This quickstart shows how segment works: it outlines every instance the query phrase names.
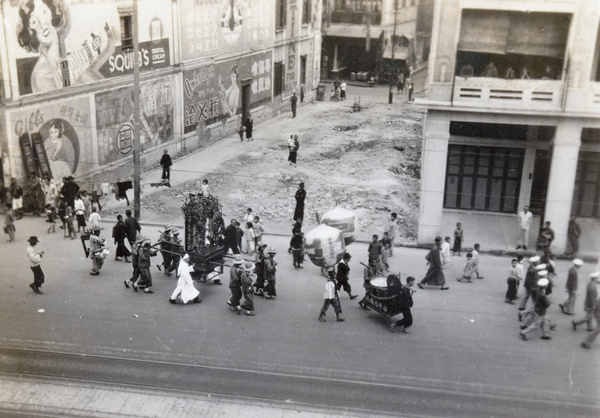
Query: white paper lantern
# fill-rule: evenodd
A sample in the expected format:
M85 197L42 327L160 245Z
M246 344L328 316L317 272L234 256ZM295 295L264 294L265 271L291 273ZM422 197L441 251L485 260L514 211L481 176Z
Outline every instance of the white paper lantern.
M342 232L346 246L355 241L358 237L359 229L360 227L358 217L355 212L343 208L338 206L324 214L321 219L321 223L338 229Z
M337 229L323 224L318 225L318 226L306 233L304 239L305 251L312 263L320 267L333 267L341 260L345 251L345 247L343 235L341 231Z

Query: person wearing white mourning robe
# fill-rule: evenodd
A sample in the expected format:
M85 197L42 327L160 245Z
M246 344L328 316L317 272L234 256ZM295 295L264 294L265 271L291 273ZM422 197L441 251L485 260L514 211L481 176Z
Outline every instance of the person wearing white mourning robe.
M184 304L191 301L194 303L200 303L199 292L195 287L190 273L195 269L193 265L189 266L190 256L186 253L180 261L178 269L178 277L179 275L177 286L168 302L173 304L177 304L177 299L179 296Z

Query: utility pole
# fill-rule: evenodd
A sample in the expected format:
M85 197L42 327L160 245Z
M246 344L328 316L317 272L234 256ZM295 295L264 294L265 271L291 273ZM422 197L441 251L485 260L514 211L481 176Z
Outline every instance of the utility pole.
M141 152L140 129L140 91L139 68L139 54L138 31L138 0L133 0L132 26L133 46L133 66L134 82L133 89L134 111L133 142L134 181L134 215L136 219L141 220L141 186L140 182L141 174Z
M391 41L392 45L392 50L391 61L392 61L390 69L389 82L389 104L393 104L393 88L392 84L393 78L394 73L393 72L394 67L395 51L396 30L397 20L397 12L398 0L394 0L394 23L392 39Z

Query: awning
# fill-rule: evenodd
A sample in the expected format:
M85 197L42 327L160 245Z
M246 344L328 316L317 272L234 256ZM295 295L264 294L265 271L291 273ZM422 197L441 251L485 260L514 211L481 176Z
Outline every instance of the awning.
M324 36L339 37L362 39L366 39L367 35L367 30L366 26L358 26L332 25L324 29ZM370 32L370 36L371 40L375 40L379 39L384 30L377 28L371 28Z
M410 48L408 47L402 47L396 46L394 50L394 60L405 60L409 59L410 53ZM384 59L392 59L392 45L387 45L384 51L383 56Z

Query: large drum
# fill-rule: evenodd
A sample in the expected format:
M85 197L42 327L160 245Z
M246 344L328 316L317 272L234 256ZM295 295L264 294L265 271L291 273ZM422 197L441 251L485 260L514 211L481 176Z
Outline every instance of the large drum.
M337 229L323 224L318 225L318 226L306 233L304 239L305 251L312 263L320 267L333 267L341 260L345 251L344 239L341 231Z
M389 296L387 286L387 279L383 277L378 277L371 279L370 283L371 287L370 291L373 296L380 297L385 297Z
M338 229L342 232L344 238L344 242L346 246L352 243L358 238L358 234L360 227L358 217L355 212L343 208L338 206L324 214L321 219L321 223Z

